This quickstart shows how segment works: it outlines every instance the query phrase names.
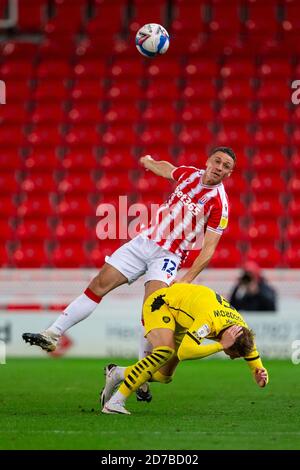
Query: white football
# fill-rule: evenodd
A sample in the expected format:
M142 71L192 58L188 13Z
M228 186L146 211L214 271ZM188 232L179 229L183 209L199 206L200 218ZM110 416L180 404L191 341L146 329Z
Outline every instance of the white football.
M147 57L153 57L160 54L164 54L168 50L169 46L169 35L165 28L158 24L154 23L150 23L145 25L139 29L136 35L135 43L138 50L141 54Z

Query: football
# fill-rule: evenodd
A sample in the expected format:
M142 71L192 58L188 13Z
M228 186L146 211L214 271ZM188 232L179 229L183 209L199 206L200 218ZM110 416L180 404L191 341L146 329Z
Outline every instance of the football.
M137 33L135 42L138 50L141 54L147 57L154 57L160 54L164 54L168 50L169 46L169 35L165 28L158 24L154 23L149 23L140 28Z

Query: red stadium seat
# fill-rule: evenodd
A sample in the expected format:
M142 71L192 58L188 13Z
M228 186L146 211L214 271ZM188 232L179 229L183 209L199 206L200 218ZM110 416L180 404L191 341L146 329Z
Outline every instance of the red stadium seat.
M300 193L300 175L296 175L291 177L288 183L288 190L292 193L293 197L299 197Z
M267 146L271 144L283 145L287 144L288 137L283 126L277 125L278 126L272 125L267 124L259 127L261 128L255 132L254 137L254 142L261 147L263 146Z
M261 80L260 87L257 92L256 97L259 101L270 103L273 105L277 103L282 103L290 101L291 93L291 89L288 83L286 78L276 79L267 79Z
M162 101L169 100L175 100L179 98L179 89L176 82L173 80L152 79L149 85L145 92L145 98L149 100L158 100Z
M89 146L96 145L100 145L100 136L95 126L79 124L72 127L67 133L64 137L65 144L69 146L75 147L83 145Z
M43 218L52 214L53 210L50 200L48 195L42 195L31 195L24 200L19 204L17 209L17 213L19 217L34 217L36 220L39 216Z
M45 249L44 243L39 241L35 243L29 242L25 242L15 249L12 255L12 260L15 266L22 268L24 267L29 268L37 268L43 267L48 265L48 255Z
M149 23L149 18L151 18L151 22L161 24L165 24L165 16L167 4L167 0L162 0L149 4L147 2L136 0L134 0L133 5L134 6L133 13L133 17L131 21L129 26L131 31L135 32L146 23Z
M283 257L280 251L272 245L264 243L259 246L255 246L254 248L250 248L247 254L247 258L254 261L262 268L273 268L280 267L283 263Z
M96 7L94 16L88 23L86 29L88 34L92 35L100 31L105 32L108 36L121 30L123 22L124 11L125 7L125 2L109 2L105 3L101 2L96 2Z
M64 198L58 203L55 209L55 213L59 216L62 216L64 221L69 217L75 218L76 217L95 216L95 210L92 205L87 198L86 195L82 196L80 195L66 194Z
M0 194L2 194L7 195L7 194L16 192L18 188L18 185L16 179L15 174L12 170L12 172L1 172L0 175Z
M264 78L268 77L277 78L283 77L284 78L292 78L292 69L291 65L288 60L280 59L269 59L261 64L258 69L258 78Z
M141 115L141 119L147 123L157 124L157 122L162 123L168 123L176 121L177 115L178 114L172 102L159 103L153 103L149 101L147 106Z
M9 240L11 240L15 238L15 233L12 228L12 227L8 222L7 220L0 219L0 235L1 245L4 241Z
M105 92L103 85L99 79L81 79L76 81L72 90L71 91L71 97L77 104L77 101L87 102L99 100L104 98Z
M113 148L105 152L103 156L101 156L99 163L99 168L105 170L120 171L129 170L134 168L138 165L132 156L129 150L125 148L121 147L122 148Z
M55 79L49 80L45 79L39 81L36 87L32 93L32 98L38 101L44 101L53 103L55 101L59 101L67 99L68 94L68 90L65 85L64 81L61 79Z
M111 67L107 72L107 76L109 76L113 79L123 80L136 79L140 79L144 77L145 71L145 66L142 58L138 56L133 59L128 58L126 59L119 59L113 63Z
M6 92L9 97L10 101L10 105L19 106L21 109L26 103L26 101L30 99L31 89L30 82L26 80L22 81L14 79L10 79L9 83L6 83ZM17 120L12 122L16 125Z
M224 79L238 80L237 79L249 80L249 78L254 78L256 75L256 69L254 61L244 59L240 59L231 59L227 61L220 71L220 76Z
M68 219L62 219L55 228L54 233L57 240L62 241L82 241L86 240L95 236L91 229L88 228L82 218L78 219L66 218Z
M15 216L17 212L17 208L12 197L8 196L1 195L0 200L0 218L9 219L7 218Z
M232 244L228 245L222 243L216 250L210 263L210 266L216 268L240 267L242 262L242 257L241 253L236 246Z
M138 108L135 103L129 104L131 103L125 104L121 103L119 104L115 103L111 108L107 110L103 117L104 122L108 124L125 124L138 122L140 119L140 112Z
M74 67L74 75L76 79L93 80L100 80L106 75L108 71L106 61L99 61L99 59L87 58L82 58Z
M170 125L166 125L162 126L163 125L152 124L154 125L147 125L144 131L138 134L137 144L142 146L145 145L154 145L158 144L167 145L171 145L174 140L174 135L172 129Z
M207 126L202 125L202 126L190 124L189 125L185 125L179 133L177 138L179 143L186 146L193 145L203 145L211 143L212 139L212 133Z
M20 126L26 123L30 116L24 105L23 107L21 103L9 103L9 106L1 106L0 125L14 125L18 124Z
M168 78L172 80L176 77L181 76L181 64L175 59L169 59L164 57L162 61L151 62L147 63L148 66L146 67L145 74L147 78L153 78L164 79Z
M50 256L51 262L55 267L60 268L73 268L87 265L87 259L85 251L81 242L73 243L68 242L62 243L56 247L53 251Z
M294 198L290 200L287 207L287 212L289 216L290 217L294 220L299 220L300 218L300 200Z
M262 175L254 177L251 181L250 184L252 190L256 195L260 194L275 194L277 195L286 191L286 184L283 178L278 175L272 174L274 175Z
M298 244L288 248L285 252L285 257L284 257L286 265L290 268L300 268L300 245Z
M264 171L267 172L279 172L287 168L288 162L284 156L281 152L275 150L274 152L268 151L270 152L264 152L262 151L251 157L251 161L252 163L253 169L259 173Z
M61 168L68 170L72 172L89 171L93 170L97 167L97 163L92 151L92 149L86 146L78 147L74 144L74 150L72 145L72 148L68 150L64 157L61 161Z
M0 245L0 265L2 268L8 266L10 261L9 258L8 252L4 245Z
M272 123L276 125L276 124L283 123L289 120L289 111L287 107L284 107L280 105L274 105L270 104L263 106L260 107L257 112L257 119L259 123L264 124L268 124Z
M186 85L182 91L182 97L187 100L191 100L191 102L200 101L209 101L217 98L217 91L212 81L207 79L199 81L198 79L189 79Z
M241 104L237 102L231 103L226 103L220 110L216 115L218 120L226 125L229 124L237 125L239 123L244 125L249 122L253 121L254 117L254 114L248 105L243 103Z
M71 67L69 63L62 59L50 59L40 62L35 72L37 78L41 80L50 79L50 80L54 79L58 79L71 78Z
M46 173L30 173L20 182L20 189L25 192L30 193L44 193L55 192L57 189L57 185L54 179L52 174Z
M263 220L267 220L276 218L278 221L278 218L284 216L285 212L284 208L279 199L275 197L273 198L265 196L261 199L255 200L250 203L249 208L249 215L257 220L261 219Z
M121 195L127 195L132 188L132 184L128 177L128 175L120 173L112 172L114 173L108 172L97 180L96 185L97 190L104 193L113 193Z
M254 89L249 79L242 79L244 80L234 78L225 80L223 86L218 93L218 96L221 101L232 102L241 102L242 100L246 101L254 99Z
M36 146L43 146L41 145L48 146L60 145L62 142L62 138L59 127L55 125L50 126L45 124L39 124L39 125L34 127L34 128L27 136L27 141L29 145Z
M191 58L185 66L184 69L184 76L188 78L196 77L200 79L211 79L215 78L218 74L218 70L219 68L217 63L215 60L204 58L198 59L200 58ZM179 73L176 74L179 75Z
M30 113L30 120L32 124L46 124L52 126L57 123L62 122L65 118L65 112L60 102L48 103L50 102L42 102L37 105L32 113Z
M16 80L16 78L21 81L26 81L24 80L32 79L34 75L34 70L32 62L27 60L17 59L19 60L8 60L3 63L0 67L0 75L2 79L8 82L12 79Z
M93 192L95 189L95 183L92 178L90 174L84 174L77 172L78 173L73 173L67 176L58 183L57 187L57 191L64 194L74 193L82 194L86 192Z
M104 120L104 116L101 111L99 107L98 102L85 102L77 101L68 112L65 119L71 124L77 125L78 124L82 124L85 126L88 124L95 125L95 123L99 123Z
M183 122L187 124L189 123L194 124L199 123L197 124L201 125L205 122L209 122L214 120L215 114L212 106L208 103L195 103L197 104L187 103L178 113L178 120Z
M21 223L18 226L16 230L16 237L21 241L33 241L40 240L40 241L51 238L52 233L46 220L35 219L29 218L31 219L26 219Z
M136 182L136 189L139 193L143 194L144 193L149 193L157 191L162 192L167 192L171 190L171 183L168 181L157 176L153 174L149 175L148 174L146 175L142 175Z
M272 241L276 242L276 241L280 240L281 236L280 227L279 229L278 221L272 220L265 221L257 220L253 220L250 224L247 231L248 232L249 240L251 240L252 244L259 243L267 241Z
M144 95L142 85L137 81L132 80L128 81L128 80L123 81L119 80L114 82L111 87L106 90L106 99L114 101L126 101L132 102L132 100L136 100L145 98Z
M245 146L250 145L251 141L251 136L248 130L246 125L223 125L223 126L216 135L216 141L218 145L233 146L236 144Z
M3 149L0 148L0 172L12 171L16 169L19 169L22 165L22 158L17 153L8 151L5 148Z
M36 33L40 32L41 27L47 17L46 15L47 9L47 0L27 0L26 4L25 6L25 2L20 2L18 16L18 30L23 33Z
M300 230L299 217L297 221L297 219L290 222L286 228L285 233L285 238L293 244L299 242L300 238Z
M109 126L102 136L102 144L107 147L125 145L133 145L136 143L137 137L136 133L134 131L133 126L123 125L117 125Z
M26 159L24 159L24 163L23 165L26 170L37 172L43 172L48 170L51 171L57 169L59 166L59 160L56 154L55 149L49 149L43 147L39 148L36 148L32 150Z

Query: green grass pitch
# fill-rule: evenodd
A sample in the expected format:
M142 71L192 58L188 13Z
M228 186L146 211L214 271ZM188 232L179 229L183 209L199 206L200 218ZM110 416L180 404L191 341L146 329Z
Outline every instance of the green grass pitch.
M103 383L103 366L111 361L100 359L8 359L7 364L0 366L0 449L67 449L146 450L155 449L159 450L246 449L300 449L299 417L298 413L299 397L298 389L299 369L289 361L264 361L270 375L270 385L265 389L259 389L253 381L244 360L229 361L214 360L188 361L181 364L173 381L170 385L152 384L153 399L151 403L138 403L133 396L128 402L128 409L132 412L132 416L103 415L99 412L98 393ZM133 361L119 360L120 364L126 365Z

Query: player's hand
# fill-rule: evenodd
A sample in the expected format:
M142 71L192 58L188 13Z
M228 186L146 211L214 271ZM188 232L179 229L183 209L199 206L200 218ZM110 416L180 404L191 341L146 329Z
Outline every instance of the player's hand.
M262 368L256 368L254 375L255 380L258 385L258 386L262 388L266 386L268 382L268 374L266 369Z
M141 157L139 160L140 164L147 170L149 169L149 162L154 160L153 159L150 155L149 155L148 155Z
M228 349L229 348L234 344L236 340L242 333L242 327L238 325L233 325L225 330L220 341L221 345L222 345L224 350Z

